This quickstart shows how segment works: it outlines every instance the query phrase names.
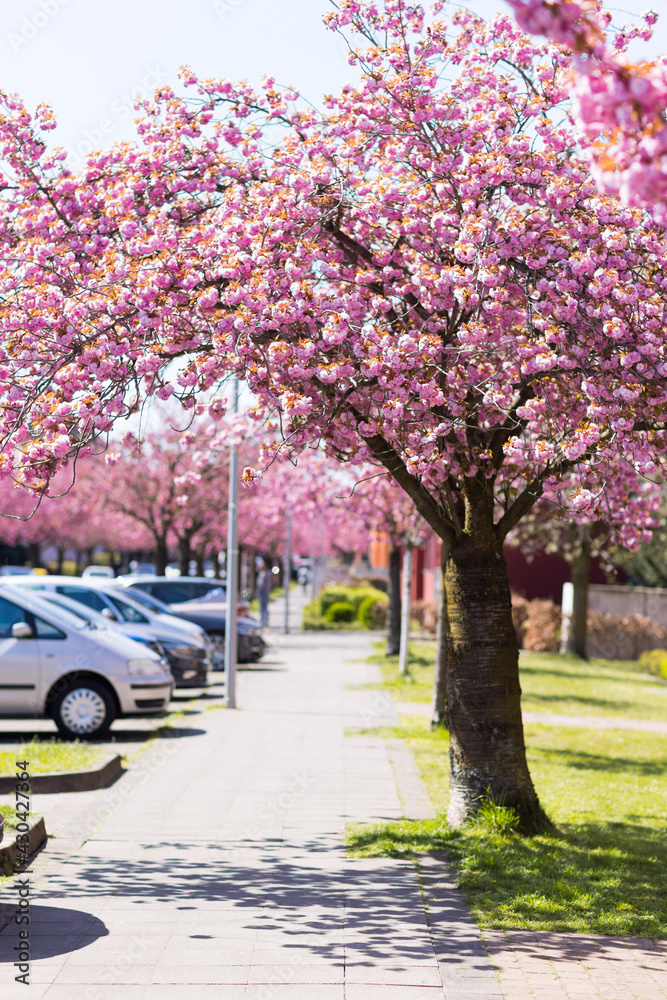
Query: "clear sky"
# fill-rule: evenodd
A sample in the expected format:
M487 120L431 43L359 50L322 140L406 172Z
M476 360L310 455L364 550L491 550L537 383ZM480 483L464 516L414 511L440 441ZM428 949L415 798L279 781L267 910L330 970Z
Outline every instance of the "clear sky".
M279 82L295 86L316 104L323 92L337 90L351 75L342 40L324 29L320 19L332 6L325 0L104 0L11 0L0 7L0 88L19 93L29 107L43 101L53 106L60 124L52 140L74 153L75 162L93 146L97 148L132 135L132 95L148 94L159 84L175 81L178 67L188 63L200 76L218 76L259 82L264 74L274 75ZM653 0L652 6L663 15L651 51L667 50L667 0ZM507 6L501 0L471 0L467 5L487 18ZM625 13L636 15L649 3L632 1L615 10L614 20L620 24L629 20Z

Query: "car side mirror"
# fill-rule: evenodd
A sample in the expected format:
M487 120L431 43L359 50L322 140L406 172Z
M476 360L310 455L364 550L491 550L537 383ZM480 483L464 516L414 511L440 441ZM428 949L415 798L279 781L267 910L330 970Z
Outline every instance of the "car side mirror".
M101 612L102 616L112 621L117 622L119 617L115 614L111 609L104 607Z
M33 637L33 630L27 622L23 621L21 622L17 622L12 625L11 633L13 638L20 639L30 638Z

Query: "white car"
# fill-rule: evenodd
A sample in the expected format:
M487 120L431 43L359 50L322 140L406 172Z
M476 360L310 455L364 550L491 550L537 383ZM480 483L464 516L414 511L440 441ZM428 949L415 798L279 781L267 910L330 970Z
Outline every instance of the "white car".
M186 635L205 646L207 642L205 631L197 625L171 614L149 610L135 600L132 591L125 591L109 580L97 578L82 578L52 575L11 578L11 585L34 592L51 591L64 595L89 607L113 621L118 621L146 625L157 625L173 633L175 637Z
M145 625L140 622L126 620L119 615L118 620L112 621L109 617L99 613L90 606L56 591L47 589L39 591L40 596L45 600L76 614L99 628L115 630L135 641L147 645L160 655L166 657L176 688L199 687L206 686L211 662L210 644L189 635L158 624Z
M111 630L92 628L85 619L47 602L35 594L13 586L0 585L0 716L20 716L51 717L65 738L94 738L103 735L116 717L162 713L168 707L174 680L165 661L152 650Z
M111 567L99 565L90 565L83 569L81 576L83 578L89 578L114 579L116 575Z

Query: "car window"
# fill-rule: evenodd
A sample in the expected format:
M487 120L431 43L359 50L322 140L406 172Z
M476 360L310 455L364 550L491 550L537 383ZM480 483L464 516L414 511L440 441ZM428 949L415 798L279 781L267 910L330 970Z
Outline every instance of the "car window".
M170 610L167 605L157 599L156 597L146 593L137 586L131 586L129 591L133 599L149 609L156 612L169 614Z
M0 638L4 638L11 637L12 631L12 626L17 623L28 621L29 616L29 612L0 597Z
M193 598L200 598L217 589L220 589L219 584L199 582L191 585L193 589Z
M62 631L52 624L34 615L34 626L37 637L41 639L65 639L66 635Z
M101 613L101 611L109 606L102 596L94 591L79 587L64 585L59 585L55 588L57 592L91 608Z
M168 604L186 602L192 598L191 584L178 581L170 581L168 582L151 584L151 588L150 593L160 600Z
M125 621L145 624L149 624L149 619L143 613L133 606L109 593L108 598L115 606L123 617Z

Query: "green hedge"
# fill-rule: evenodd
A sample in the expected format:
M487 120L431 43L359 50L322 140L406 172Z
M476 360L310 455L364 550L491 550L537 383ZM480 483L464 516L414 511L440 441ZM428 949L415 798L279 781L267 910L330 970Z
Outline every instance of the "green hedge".
M373 609L379 603L386 603L388 599L387 594L369 585L356 587L340 585L333 585L323 589L317 598L303 608L303 629L308 630L322 630L336 628L371 628L377 617L373 615Z

